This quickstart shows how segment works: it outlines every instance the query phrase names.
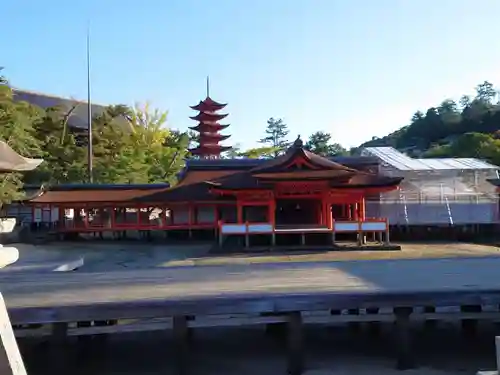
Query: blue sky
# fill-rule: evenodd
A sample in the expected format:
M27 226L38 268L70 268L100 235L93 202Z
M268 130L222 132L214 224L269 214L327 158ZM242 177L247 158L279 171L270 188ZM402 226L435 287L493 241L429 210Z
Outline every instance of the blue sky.
M487 79L498 84L500 71L499 22L500 0L142 0L71 0L1 0L2 23L0 64L13 85L21 88L82 99L86 99L86 31L89 20L91 25L93 101L105 104L144 102L149 101L155 106L169 111L170 126L182 129L195 124L187 117L194 114L189 108L205 96L205 76L211 76L211 95L216 101L226 102L232 136L226 143L252 147L262 135L269 117L282 118L289 125L291 140L299 133L304 137L317 130L330 132L335 140L347 146L354 146L374 136L381 136L406 124L414 112L473 91L475 85Z

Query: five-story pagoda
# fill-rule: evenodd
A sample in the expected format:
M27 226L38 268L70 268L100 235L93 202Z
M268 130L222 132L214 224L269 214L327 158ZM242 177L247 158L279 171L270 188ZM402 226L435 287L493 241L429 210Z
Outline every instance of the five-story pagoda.
M198 122L198 125L189 128L198 133L198 146L189 151L194 155L206 159L216 159L220 158L221 153L233 148L229 146L224 146L219 143L230 137L230 135L223 135L219 132L230 125L223 125L218 122L228 116L225 114L217 113L224 108L228 104L221 104L211 99L209 94L209 82L207 77L207 97L196 105L189 108L199 112L197 115L189 118Z

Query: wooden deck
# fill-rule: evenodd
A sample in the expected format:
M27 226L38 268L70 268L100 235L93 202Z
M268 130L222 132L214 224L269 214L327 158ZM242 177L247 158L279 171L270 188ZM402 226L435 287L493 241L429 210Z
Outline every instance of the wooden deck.
M36 274L7 274L0 277L0 287L7 303L13 324L68 322L106 319L174 316L179 315L203 315L237 313L266 313L374 307L474 305L487 304L500 304L500 257L474 258L400 260L303 263L257 264L169 268L102 273Z
M288 348L287 362L288 374L299 375L304 371L303 354L302 323L308 323L307 313L323 310L393 308L393 315L367 316L366 321L393 321L397 334L397 366L403 370L414 366L410 341L410 320L414 307L433 306L466 306L475 308L482 305L500 305L500 257L484 257L480 258L464 258L396 260L258 264L186 267L101 273L30 274L14 273L1 275L0 288L5 297L12 324L52 323L52 334L55 345L62 345L69 332L67 323L131 319L149 319L170 317L174 336L178 374L185 374L188 366L189 330L198 326L209 326L214 323L198 321L198 317L220 316L226 314L246 314L261 316L260 324L285 324L287 331L286 340ZM463 319L478 319L466 313L478 313L480 309L464 311ZM168 324L151 321L154 329L166 329ZM495 320L500 318L498 311L486 315ZM109 328L108 334L114 332L115 327L94 327L102 333L102 328ZM236 324L250 324L247 319ZM228 318L221 318L227 324Z

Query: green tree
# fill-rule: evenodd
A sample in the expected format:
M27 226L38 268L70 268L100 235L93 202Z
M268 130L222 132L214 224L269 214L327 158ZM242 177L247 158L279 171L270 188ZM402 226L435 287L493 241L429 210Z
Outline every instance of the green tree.
M496 88L489 81L485 81L476 86L476 93L473 98L464 94L457 103L451 100L445 100L439 106L429 108L424 112L418 112L412 117L411 122L398 130L384 137L366 142L359 147L382 146L392 146L413 155L458 157L464 155L482 157L491 161L496 159L496 154L492 150L498 146L496 137L500 127L500 106ZM478 134L483 134L489 137L481 138Z
M136 156L138 160L143 157L147 173L147 182L162 182L167 181L172 184L176 182L178 174L184 165L184 160L187 153L187 149L189 142L189 135L184 135L180 136L166 127L167 116L167 112L163 112L157 109L152 110L147 102L143 107L136 105L132 111L132 115L129 122L132 130L130 140Z
M93 160L94 164L93 179L96 183L119 183L134 182L138 179L137 174L144 175L143 164L143 160L137 161L131 158L131 153L129 139L131 131L128 121L131 111L127 106L120 105L118 106L110 106L103 112L93 118Z
M82 183L87 181L87 156L86 149L78 146L75 135L68 128L68 122L72 114L76 107L73 106L69 108L56 107L47 109L42 119L35 124L35 136L43 151L43 157L45 161L40 167L33 171L26 174L26 182L33 183L55 184L70 183Z
M137 105L133 108L122 106L111 107L94 121L94 137L96 141L94 147L95 181L105 183L142 183L165 182L175 183L177 174L183 166L189 142L189 134L166 128L167 113L156 109L152 109L148 103L143 106Z
M484 82L476 86L476 98L474 99L484 103L493 104L494 100L497 96L497 92L493 84L487 81L484 81Z
M345 155L349 152L338 143L330 143L331 138L331 134L321 131L317 131L309 136L309 138L305 145L306 149L316 154L323 156L328 156Z
M450 143L442 146L435 147L427 152L425 156L428 157L453 157L476 158L487 160L495 164L500 164L500 140L496 139L492 135L471 132L460 136Z
M13 93L9 86L6 78L2 76L0 80L0 139L8 144L13 150L26 157L38 157L42 156L40 145L35 136L34 124L39 121L43 115L43 111L36 107L24 102L17 102L13 100ZM2 206L22 197L21 189L23 185L22 174L18 173L5 173L0 175L0 205Z
M287 125L283 121L282 119L278 119L270 118L267 122L267 127L265 131L266 136L259 141L259 142L267 145L271 147L275 148L275 156L277 156L281 153L288 147L289 143L287 139L289 132Z
M272 146L266 146L262 147L252 148L238 153L238 156L251 159L267 159L272 158L276 156L276 153L280 150L276 147Z

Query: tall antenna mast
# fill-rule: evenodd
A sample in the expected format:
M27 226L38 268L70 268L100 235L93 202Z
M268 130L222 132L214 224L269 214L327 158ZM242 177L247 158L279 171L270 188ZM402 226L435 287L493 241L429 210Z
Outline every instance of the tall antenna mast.
M93 148L92 125L92 118L91 95L91 89L90 66L90 24L87 30L87 103L88 131L88 179L89 183L93 183Z

